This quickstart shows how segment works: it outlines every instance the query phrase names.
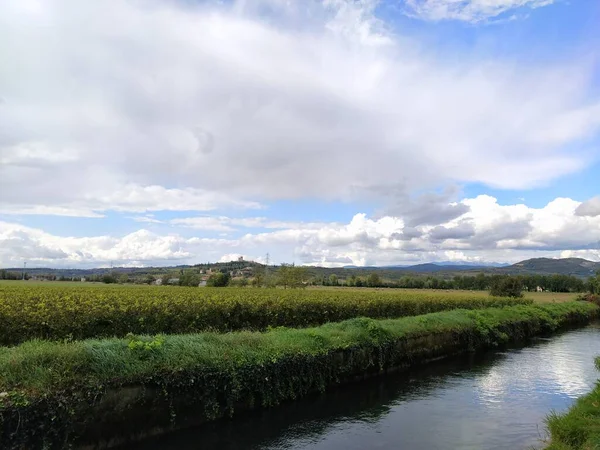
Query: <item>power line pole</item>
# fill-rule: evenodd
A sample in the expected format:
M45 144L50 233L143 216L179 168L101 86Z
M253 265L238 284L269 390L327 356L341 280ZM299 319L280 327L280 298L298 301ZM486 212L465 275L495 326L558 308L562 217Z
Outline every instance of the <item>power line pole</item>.
M22 277L23 282L25 279L26 263L25 261L24 263L24 267Z
M270 257L269 253L267 251L265 263L266 261L264 277L268 287L268 273Z

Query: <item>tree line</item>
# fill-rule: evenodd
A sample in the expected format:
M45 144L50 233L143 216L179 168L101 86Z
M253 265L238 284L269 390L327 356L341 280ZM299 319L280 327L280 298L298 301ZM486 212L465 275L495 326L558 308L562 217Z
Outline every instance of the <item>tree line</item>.
M585 292L590 290L591 279L587 281L574 276L558 274L548 275L488 275L481 273L474 275L458 275L448 279L432 276L404 276L398 280L391 281L381 279L378 274L372 273L365 277L358 277L353 275L343 280L339 279L338 275L333 274L328 277L319 277L314 279L311 284L327 286L374 287L421 289L466 290L489 290L501 280L508 278L517 280L524 290L532 292L539 290L554 292Z

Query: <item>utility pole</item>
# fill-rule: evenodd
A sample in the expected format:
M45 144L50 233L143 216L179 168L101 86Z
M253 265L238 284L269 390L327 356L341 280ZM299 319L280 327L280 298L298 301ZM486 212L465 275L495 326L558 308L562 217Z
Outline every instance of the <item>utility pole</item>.
M26 263L25 261L24 263L24 267L22 277L23 282L25 279Z
M265 272L264 276L266 285L269 286L268 281L268 273L270 257L269 253L267 251L265 263L266 262L265 268Z

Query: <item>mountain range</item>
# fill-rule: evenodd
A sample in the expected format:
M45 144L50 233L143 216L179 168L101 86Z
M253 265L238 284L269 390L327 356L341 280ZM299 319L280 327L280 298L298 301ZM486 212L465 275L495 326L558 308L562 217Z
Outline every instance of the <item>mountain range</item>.
M309 271L314 275L320 274L327 275L333 273L343 276L349 274L359 275L369 271L377 271L386 277L395 278L410 274L435 274L445 278L457 274L472 275L482 272L488 274L556 274L571 275L583 278L591 276L600 270L600 262L595 262L579 258L565 258L561 259L543 258L533 258L510 265L498 263L485 263L479 264L467 262L441 262L427 263L408 266L399 266L364 267L348 266L337 268L310 267ZM74 269L27 268L27 272L32 275L52 274L58 276L76 277L98 274L102 275L112 271L134 275L153 274L165 273L170 271L188 268L195 266L175 266L171 267L118 268ZM215 267L224 266L229 263L216 263L202 266L211 266ZM9 271L22 272L22 268L5 269ZM260 265L257 263L249 263L248 265Z

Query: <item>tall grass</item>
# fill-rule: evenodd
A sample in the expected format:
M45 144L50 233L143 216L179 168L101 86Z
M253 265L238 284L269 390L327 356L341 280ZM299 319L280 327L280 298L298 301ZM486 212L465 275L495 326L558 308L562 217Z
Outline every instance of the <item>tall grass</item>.
M261 367L289 357L301 359L352 348L379 346L409 338L451 332L457 335L467 332L475 341L472 345L502 342L521 337L522 328L514 328L515 334L511 335L512 326L526 323L526 332L551 331L572 318L586 320L598 310L597 306L583 301L549 305L519 306L478 310L456 310L403 318L379 320L360 318L305 329L279 328L264 332L241 331L221 334L212 332L179 335L129 336L125 338L97 339L71 342L29 341L14 347L0 347L0 391L21 390L34 393L40 393L87 384L129 384L159 374L175 374L182 371L214 372L235 370L242 367Z
M594 390L589 394L577 400L574 406L567 412L563 414L552 413L548 416L547 421L548 428L550 432L552 441L547 450L591 450L600 449L600 380ZM596 367L600 370L600 358L596 358Z

